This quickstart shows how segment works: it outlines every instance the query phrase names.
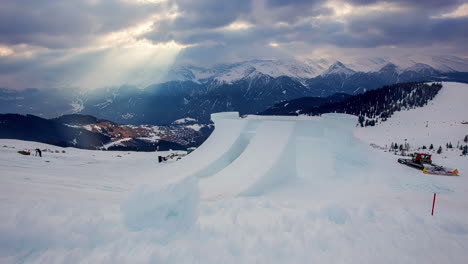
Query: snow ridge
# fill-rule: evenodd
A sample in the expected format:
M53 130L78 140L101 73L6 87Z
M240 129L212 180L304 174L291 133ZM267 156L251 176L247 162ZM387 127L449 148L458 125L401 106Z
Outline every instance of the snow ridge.
M230 63L218 64L206 68L197 66L189 65L176 66L170 70L165 80L193 81L197 83L205 83L211 80L221 83L231 83L247 77L255 72L264 74L275 78L281 76L288 76L295 79L301 80L316 77L320 75L325 76L332 74L336 74L345 76L349 76L357 72L378 72L387 65L395 65L398 73L406 71L419 72L451 72L455 71L468 72L468 59L460 58L453 56L399 56L391 58L383 57L360 58L343 62L339 60L323 59L306 59L302 61L293 59L271 60L253 60L235 63Z

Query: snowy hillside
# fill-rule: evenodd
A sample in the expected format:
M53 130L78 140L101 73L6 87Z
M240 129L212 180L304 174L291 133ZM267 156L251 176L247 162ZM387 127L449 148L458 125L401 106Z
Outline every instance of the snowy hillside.
M424 146L429 147L431 143L436 147L443 146L445 149L446 143L451 143L455 147L459 144L464 144L463 139L468 133L468 124L462 124L468 121L468 84L444 82L442 88L435 97L425 107L395 112L386 122L383 122L374 127L359 128L356 132L357 136L365 141L383 146L393 143L403 144L406 138L412 148L418 148Z
M417 170L397 164L395 156L373 148L353 136L357 117L331 114L320 117L280 117L250 116L241 120L236 112L213 115L216 129L202 146L181 160L170 164L157 164L157 153L112 152L65 149L26 141L0 140L0 263L383 263L464 263L468 257L468 212L466 208L468 185L466 157L455 155L445 162L460 169L461 177L445 177L426 175ZM17 150L38 148L47 149L42 158L18 155ZM438 194L434 217L430 213L434 191Z

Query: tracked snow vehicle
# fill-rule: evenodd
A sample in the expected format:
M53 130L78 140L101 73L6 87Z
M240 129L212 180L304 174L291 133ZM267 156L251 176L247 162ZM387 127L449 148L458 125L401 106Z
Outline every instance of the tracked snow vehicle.
M422 170L423 173L428 174L434 175L451 176L459 176L457 168L456 170L437 165L432 163L431 156L432 155L420 153L414 153L412 159L404 159L402 158L398 159L398 162L405 165L418 169Z

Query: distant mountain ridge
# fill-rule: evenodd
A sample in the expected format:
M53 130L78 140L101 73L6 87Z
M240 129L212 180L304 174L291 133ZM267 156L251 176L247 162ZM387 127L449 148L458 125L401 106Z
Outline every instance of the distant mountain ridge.
M5 114L0 114L0 138L25 140L45 143L64 147L73 146L80 148L91 149L95 149L110 142L111 138L105 135L89 131L83 128L71 127L55 120L50 120L31 115Z
M90 149L126 150L143 151L147 151L175 149L183 150L189 147L198 146L209 136L213 129L213 125L202 125L197 123L197 120L192 119L182 120L169 126L143 126L119 125L113 122L101 119L88 115L77 115L79 114L66 115L52 119L46 119L31 115L7 114L0 114L0 138L33 141L65 147L72 147Z
M235 63L225 64L217 64L210 67L204 67L189 65L180 65L172 68L165 79L167 81L192 81L198 83L204 83L214 80L218 82L225 82L230 83L244 78L253 72L258 72L275 78L281 76L287 76L292 78L301 80L314 78L321 75L323 76L340 71L349 75L359 72L363 73L378 72L387 65L395 65L399 72L408 71L414 71L421 72L422 68L429 69L444 73L455 72L468 72L468 59L460 58L453 56L445 56L419 57L405 56L407 57L385 58L378 58L362 59L355 62L344 63L338 59L309 59L302 61L292 59L280 60L253 60Z
M35 141L62 146L71 146L83 148L96 149L138 150L147 151L174 149L184 149L188 147L200 145L214 129L213 124L201 124L199 120L189 117L179 119L166 126L142 125L120 125L116 123L89 115L71 114L48 120L30 115L25 116L14 114L0 114L0 138L18 139ZM359 116L359 121L362 126L372 126L389 118L396 111L424 106L435 97L442 87L441 83L410 82L394 84L355 95L337 94L327 97L304 97L280 102L260 113L262 115L319 115L325 113L345 113ZM260 78L251 81L267 82L271 84L279 79L266 76L259 76ZM268 91L274 91L284 89L284 85ZM231 85L225 84L224 89L232 90ZM230 95L228 91L220 91L224 94ZM246 89L249 84L246 80L244 84ZM254 100L259 98L248 96ZM264 95L268 96L267 90ZM201 103L200 107L204 107Z
M468 83L468 72L453 71L454 68L463 69L464 61L468 66L468 60L452 58L447 62L438 58L437 69L426 63L412 61L411 63L397 65L382 58L370 63L369 69L380 65L376 71L366 71L354 70L365 66L348 65L339 61L332 63L326 60L309 60L302 62L291 60L259 60L228 64L220 64L210 68L197 67L187 65L174 68L168 76L169 81L149 86L143 89L130 86L113 87L94 90L52 89L37 90L33 89L18 91L0 88L0 113L10 113L33 114L48 118L75 113L91 115L103 119L112 120L120 124L132 124L169 125L175 120L183 118L195 118L201 123L210 123L210 113L226 111L238 111L242 114L254 114L265 110L277 103L304 97L327 97L337 94L355 95L396 83L430 81L455 81Z

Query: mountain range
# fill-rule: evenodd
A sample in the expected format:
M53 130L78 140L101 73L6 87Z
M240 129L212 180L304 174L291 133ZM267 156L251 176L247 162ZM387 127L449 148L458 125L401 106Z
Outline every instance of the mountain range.
M188 147L199 146L210 134L214 128L212 124L200 124L198 120L191 118L178 119L168 126L142 125L120 125L110 121L101 119L88 115L71 114L51 119L46 119L31 115L7 114L0 114L0 138L17 139L41 142L61 146L68 146L91 149L128 150L149 151L175 149L184 149ZM397 111L420 107L425 105L436 96L442 87L442 83L411 82L413 83L399 83L355 95L337 94L327 97L305 97L279 103L258 114L265 115L319 115L325 113L345 113L359 116L360 126L372 126L385 121Z
M308 60L301 62L294 60L257 60L227 64L220 64L207 68L187 65L177 66L170 70L165 82L152 85L144 88L129 86L111 87L93 90L71 89L28 89L20 91L8 89L0 89L0 113L8 113L34 114L42 117L51 118L71 113L87 114L122 124L134 124L169 125L175 120L183 118L193 118L202 123L209 123L210 113L225 111L238 111L242 114L252 114L261 112L280 102L306 97L327 97L337 94L355 95L387 85L404 82L427 81L455 81L468 83L468 60L454 57L434 58L421 60L432 64L412 61L394 63L384 58L379 58L363 63L345 63L338 61L332 62L325 60Z

